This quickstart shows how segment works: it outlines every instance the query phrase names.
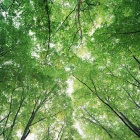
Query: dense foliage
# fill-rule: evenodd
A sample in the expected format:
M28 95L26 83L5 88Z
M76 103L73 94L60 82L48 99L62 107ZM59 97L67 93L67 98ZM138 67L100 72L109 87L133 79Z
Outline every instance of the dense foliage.
M44 140L109 140L138 140L140 137L140 48L140 1L138 0L81 0L5 0L1 0L0 3L0 140L23 140L27 139Z

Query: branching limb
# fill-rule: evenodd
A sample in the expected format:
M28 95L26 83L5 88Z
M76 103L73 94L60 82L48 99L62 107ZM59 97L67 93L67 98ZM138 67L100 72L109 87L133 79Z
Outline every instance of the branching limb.
M83 84L93 93L95 93L95 94L100 101L105 105L108 107L109 107L110 110L124 123L127 127L128 128L135 134L139 137L140 137L140 134L135 131L126 121L118 112L114 109L113 108L109 103L104 101L98 94L96 86L92 79L90 78L92 82L95 92L84 82L82 81L78 78L74 76L75 78Z
M51 38L51 24L50 15L50 11L49 7L48 0L44 0L45 4L46 4L45 8L47 16L48 26L48 39L47 52L46 56L47 56L49 51Z
M80 32L79 33L81 40L82 43L82 32L80 19L81 14L80 16L80 11L81 7L80 9L82 2L82 0L78 0L78 24L79 28L78 26Z
M129 91L122 87L127 94L130 98L133 104L134 103L139 109L140 107L140 105L137 104L135 100L134 100L129 92Z
M59 31L66 21L69 17L75 10L77 5L76 5L73 10L69 13L61 24L55 32L55 34Z
M109 131L95 117L93 117L93 115L91 115L87 110L86 108L84 108L85 112L88 114L91 119L85 118L86 120L90 121L91 123L97 124L99 127L101 127L108 135L111 139L113 138ZM93 120L95 120L93 121ZM91 120L92 119L92 120Z
M139 80L134 77L136 76L133 76L133 75L128 69L125 65L124 67L126 70L130 75L138 84L139 85L140 85L140 81Z
M64 121L58 134L57 140L61 139L60 138L60 136L63 131L63 129L65 125L65 118Z

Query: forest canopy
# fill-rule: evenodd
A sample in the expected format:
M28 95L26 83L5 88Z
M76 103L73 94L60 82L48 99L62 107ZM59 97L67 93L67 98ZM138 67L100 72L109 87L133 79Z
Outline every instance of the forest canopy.
M137 140L140 138L140 0L21 0L1 0L0 3L0 139L3 140L93 140Z

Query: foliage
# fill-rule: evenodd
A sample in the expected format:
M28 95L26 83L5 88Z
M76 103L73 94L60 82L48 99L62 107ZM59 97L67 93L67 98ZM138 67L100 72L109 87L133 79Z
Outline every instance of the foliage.
M2 0L0 3L0 68L0 139L6 140L31 139L32 134L36 140L50 139L57 140L79 140L84 139L88 140L97 139L107 140L111 139L116 140L136 140L140 138L140 74L140 6L140 1L136 0L107 0L94 1L88 0L68 0L64 1L44 0L12 0ZM74 92L68 91L68 79L73 83Z

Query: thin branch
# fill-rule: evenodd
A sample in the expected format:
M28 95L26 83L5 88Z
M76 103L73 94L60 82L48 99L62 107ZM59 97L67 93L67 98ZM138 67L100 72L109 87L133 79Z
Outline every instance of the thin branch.
M32 122L33 122L36 115L38 111L45 102L46 102L47 98L50 94L50 92L51 94L54 89L55 89L56 85L56 83L52 88L46 95L42 101L40 102L38 106L37 105L37 104L39 100L39 97L38 99L35 103L33 109L33 110L27 124L24 130L23 135L22 134L21 140L25 140L26 137L25 137L28 133L30 129L29 129L32 124Z
M46 119L48 117L44 117L35 122L31 124L31 126L37 124L37 123L42 121ZM51 116L49 117L51 118L55 116L61 112L63 111L60 111Z
M130 53L131 53L134 60L140 65L140 62L137 57L133 54L131 50L129 48Z
M65 120L64 118L64 123L63 123L61 128L58 134L57 140L59 140L59 138L62 132L65 125Z
M72 74L74 78L75 78L84 85L93 93L95 92L84 82L74 75Z
M128 80L126 80L128 83L138 88L140 87L140 86L136 84L131 82Z
M76 5L73 10L69 13L61 24L55 32L55 34L60 30L63 25L69 17L75 10L77 5Z
M132 130L134 129L130 127L124 119L124 118L120 116L118 112L113 109L111 105L106 102L97 94L97 90L95 84L93 83L95 82L92 82L94 85L93 85L97 96L100 101L102 101L102 103L103 103L111 109L114 113L126 126L134 133L139 137L140 137L140 133L139 135L136 131Z
M13 50L14 47L15 49L15 46L13 45L9 48L4 52L5 51L0 52L0 57L2 57Z
M140 104L139 106L134 99L133 99L131 95L128 91L129 90L127 90L123 87L122 87L127 94L130 98L133 103L139 108L140 108Z
M49 125L47 132L47 136L46 140L49 140L50 134L50 127Z
M48 42L47 48L48 50L46 51L49 52L51 37L51 24L50 15L50 11L48 3L48 0L46 0L46 4L45 8L48 20L48 31L49 29L48 34ZM49 53L45 54L47 55Z
M136 79L128 69L126 66L124 67L133 79L140 85L140 81Z
M25 99L25 97L23 97L24 88L21 96L20 103L20 104L16 113L14 117L14 118L13 122L11 126L9 135L11 135L11 134L16 123L17 117L20 111L22 106Z
M133 128L130 127L132 126L129 126L122 116L120 116L118 112L113 109L111 105L106 102L98 95L96 86L95 85L95 84L92 79L91 79L95 92L93 92L93 90L85 83L76 77L76 79L86 86L92 93L96 93L95 94L102 103L106 105L106 106L110 108L110 109L122 122L134 133L139 137L140 137L140 133L139 135L136 131L135 132ZM75 77L75 76L74 75L74 77Z
M91 120L92 123L95 123L96 122L97 125L100 126L108 135L112 139L113 138L109 131L94 117L87 110L86 108L83 109L86 111L86 113L90 116L90 118L92 118L94 121ZM94 121L96 121L94 122Z
M80 33L81 43L82 41L82 32L80 19L80 9L82 2L82 0L78 0L78 24Z
M0 124L1 123L9 116L7 114L7 116L0 120Z
M135 55L132 55L135 61L140 65L140 61L137 59Z
M3 136L5 140L5 129L9 119L10 115L12 112L12 108L13 98L13 94L16 88L14 88L11 95L10 103L9 112L7 116L5 124L3 130Z

